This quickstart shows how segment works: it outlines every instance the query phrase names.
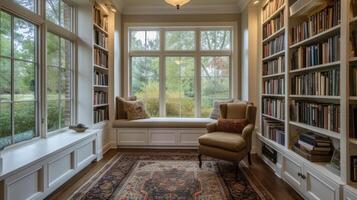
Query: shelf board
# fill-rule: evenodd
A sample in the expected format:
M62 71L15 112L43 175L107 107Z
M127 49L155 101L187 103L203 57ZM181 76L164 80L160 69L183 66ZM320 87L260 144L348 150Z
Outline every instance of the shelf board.
M108 88L108 86L106 85L93 85L93 87L98 88Z
M318 133L332 138L338 139L342 138L341 137L340 133L339 133L332 131L331 131L321 128L309 125L297 122L290 121L289 124L294 126L302 128Z
M262 114L262 116L267 118L275 120L280 122L285 123L285 120L280 119L266 114Z
M299 0L294 3L294 4L290 6L289 11L290 9L290 17L295 17L309 15L310 13L315 11L320 7L326 4L324 0Z
M285 54L285 50L283 50L281 51L276 53L272 55L266 57L262 59L263 62L269 60L270 60L277 57L281 56Z
M290 48L296 48L300 46L312 43L319 41L321 41L321 37L326 37L332 35L341 29L341 25L337 25L333 27L320 33L310 37L306 39L296 43L290 45Z
M285 6L285 2L282 6L273 13L265 20L264 21L262 24L264 25L272 19L276 17L283 9L284 11Z
M110 70L108 68L104 67L94 64L93 66L98 69L104 70L106 71Z
M97 104L93 105L93 107L102 107L109 106L109 104Z
M102 50L108 52L108 49L105 48L97 44L93 44L94 47Z
M352 26L353 23L357 23L357 16L354 17L350 19L350 23Z
M282 28L271 35L263 40L262 43L265 43L275 38L281 34L285 32L285 27Z
M357 57L351 57L349 61L350 62L357 62Z
M352 145L353 144L357 145L357 138L350 138L349 141Z
M283 98L285 97L285 95L279 94L262 94L262 97L270 97Z
M265 143L267 143L269 146L273 147L273 148L281 153L286 150L285 146L282 145L277 143L274 141L268 138L267 138L261 134L261 133L257 131L258 138Z
M335 66L340 65L341 62L339 61L335 61L337 62L334 62L318 65L313 66L299 69L293 70L290 71L291 74L296 73L304 72L309 71L318 70L326 68L329 68Z
M351 96L348 98L352 101L357 101L357 96Z
M320 99L335 100L339 100L342 98L339 96L327 96L311 95L289 95L290 98L297 98L312 99Z
M283 73L281 73L269 75L262 76L263 79L273 78L276 77L280 77L285 75L284 71Z
M100 26L95 23L93 25L94 28L107 35L108 37L109 33L107 31Z

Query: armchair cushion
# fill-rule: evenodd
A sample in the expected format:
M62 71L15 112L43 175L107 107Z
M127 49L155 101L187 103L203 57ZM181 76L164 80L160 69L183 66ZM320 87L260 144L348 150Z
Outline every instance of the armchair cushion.
M248 123L246 119L219 119L217 125L217 131L227 132L234 133L242 133L243 130Z
M224 132L214 132L212 133L206 134L200 137L199 140L200 145L215 147L222 149L223 149L234 152L238 152L245 148L246 144L246 143L243 137L239 134L235 134Z

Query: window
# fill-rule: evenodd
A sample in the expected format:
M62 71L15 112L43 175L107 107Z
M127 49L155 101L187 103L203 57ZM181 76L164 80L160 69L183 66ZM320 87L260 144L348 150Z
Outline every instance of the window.
M128 37L129 47L128 51L129 61L129 95L134 95L144 101L146 108L151 116L172 117L207 117L211 111L215 100L221 100L230 99L232 95L231 67L232 63L232 27L222 27L202 28L198 27L172 28L161 27L154 30L150 28L129 28Z
M20 5L33 12L37 12L37 8L36 10L37 4L37 0L15 0L16 3Z
M63 1L61 0L46 0L46 19L56 24L65 28L70 31L72 30L72 10L71 6L70 6Z
M37 58L37 27L29 22L0 10L0 149L11 144L30 139L37 136L37 88L37 71L38 67Z
M72 44L71 42L56 35L52 33L48 32L47 35L47 114L47 127L49 132L69 126L72 121L72 116L71 112L72 108L72 74Z

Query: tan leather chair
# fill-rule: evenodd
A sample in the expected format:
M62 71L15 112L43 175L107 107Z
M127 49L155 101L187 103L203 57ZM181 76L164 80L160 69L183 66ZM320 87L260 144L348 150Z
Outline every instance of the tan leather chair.
M256 108L253 104L245 102L239 101L234 103L220 104L221 118L228 119L247 119L248 125L243 129L242 133L232 133L216 131L217 123L212 123L207 125L207 129L208 133L204 135L199 138L199 166L201 169L202 163L201 156L205 155L216 158L233 162L236 168L236 176L237 178L238 166L239 162L245 157L248 156L249 165L251 165L251 159L250 155L252 139L252 134L255 127L256 112Z

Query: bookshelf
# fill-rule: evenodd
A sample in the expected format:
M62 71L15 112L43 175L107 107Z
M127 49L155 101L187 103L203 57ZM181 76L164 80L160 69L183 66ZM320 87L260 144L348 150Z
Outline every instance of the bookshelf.
M351 0L288 0L282 1L279 8L275 11L265 12L266 7L271 3L280 2L275 0L267 0L262 3L261 14L261 46L262 50L260 82L261 86L260 107L260 129L257 134L261 142L279 151L283 159L292 157L307 166L321 173L330 180L342 185L347 185L357 193L357 182L352 181L352 170L351 156L357 156L357 46L353 46L352 37L357 41L357 0ZM340 150L340 169L338 174L328 166L329 162L313 162L294 151L294 146L306 132L312 132L316 137L330 140L334 148ZM285 144L280 144L265 133L264 120L275 121L284 125ZM280 79L284 79L284 93L269 93L266 89L266 81ZM266 35L265 26L281 14L278 13L284 13L283 26L270 34ZM267 109L266 99L279 100L283 101L283 118L271 115L278 106L274 105ZM266 52L266 44L283 35L283 49L278 49L278 51ZM296 102L309 104L310 110L298 109L294 106ZM305 118L302 120L296 120L297 111ZM277 62L267 63L278 58L282 58ZM289 161L280 161L281 165ZM326 112L322 115L317 115L321 112ZM355 113L351 113L353 109L355 107ZM284 176L283 172L279 175Z
M93 121L94 124L99 124L105 121L109 120L109 112L111 104L111 80L110 75L112 70L113 56L112 51L113 35L114 31L110 25L114 19L112 14L104 3L97 1L99 2L94 2L92 10L93 16L93 63L92 67L93 77L92 85L93 89L92 97Z

